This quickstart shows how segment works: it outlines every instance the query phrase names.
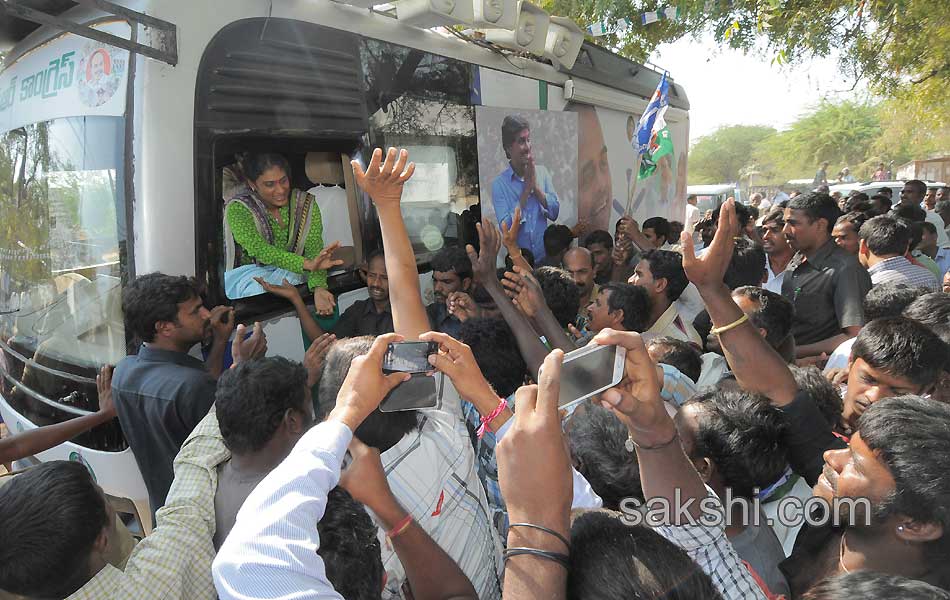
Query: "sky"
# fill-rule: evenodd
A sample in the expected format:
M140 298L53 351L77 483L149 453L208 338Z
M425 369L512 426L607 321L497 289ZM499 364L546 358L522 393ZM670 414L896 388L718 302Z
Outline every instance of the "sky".
M710 34L699 40L688 37L658 47L650 57L649 62L668 71L675 82L684 87L690 103L690 143L724 125L770 125L780 130L785 128L824 96L840 99L856 97L858 93L846 91L853 85L843 79L834 58L816 59L794 67L771 65L769 59L718 46Z

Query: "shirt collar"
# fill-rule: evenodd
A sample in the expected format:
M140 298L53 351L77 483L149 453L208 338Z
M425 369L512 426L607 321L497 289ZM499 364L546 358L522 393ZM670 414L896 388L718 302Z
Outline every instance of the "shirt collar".
M661 333L672 324L674 320L678 315L675 304L673 302L647 332L648 333L657 334Z
M895 256L883 260L868 268L868 273L875 273L884 270L892 270L911 263L903 256Z
M365 302L363 310L363 315L378 315L392 312L391 303L382 311L377 311L375 303L370 297Z
M812 258L807 259L808 262L818 267L826 261L834 252L838 247L833 238L829 238L827 242L816 251Z
M103 600L114 597L118 590L124 576L123 572L110 564L106 564L104 568L72 595L68 596L66 600Z
M138 358L142 360L171 363L186 367L205 370L205 366L202 361L186 353L162 349L152 346L143 343L138 352Z

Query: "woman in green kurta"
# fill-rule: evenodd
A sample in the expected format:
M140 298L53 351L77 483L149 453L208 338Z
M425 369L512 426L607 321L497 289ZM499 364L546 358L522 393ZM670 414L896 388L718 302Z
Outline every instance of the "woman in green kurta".
M285 281L297 285L307 282L309 288L314 291L314 300L318 313L332 313L335 302L327 287L326 269L343 263L332 259L332 253L339 245L338 241L324 248L321 213L314 197L308 193L291 188L288 163L282 156L275 154L257 154L249 157L242 165L249 189L228 200L225 207L226 234L235 245L234 262L225 274L225 288L229 298L240 298L265 293L257 279L279 285Z

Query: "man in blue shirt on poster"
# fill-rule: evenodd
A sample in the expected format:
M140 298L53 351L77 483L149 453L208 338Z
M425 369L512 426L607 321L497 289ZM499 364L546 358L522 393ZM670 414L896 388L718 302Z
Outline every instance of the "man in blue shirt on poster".
M510 166L494 179L492 186L492 202L499 225L503 223L510 227L516 210L520 207L520 229L518 233L518 243L520 247L530 249L537 262L546 256L543 239L548 222L556 220L559 213L559 204L550 173L545 167L535 164L532 152L529 123L519 115L508 115L502 123L502 143Z

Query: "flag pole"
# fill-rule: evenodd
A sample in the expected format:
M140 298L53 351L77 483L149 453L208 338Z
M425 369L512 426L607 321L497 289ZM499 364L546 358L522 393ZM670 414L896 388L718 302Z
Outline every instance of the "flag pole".
M638 151L636 158L635 165L633 170L632 185L630 186L624 216L633 218L633 200L636 190L639 177L639 172L642 160L642 156Z

